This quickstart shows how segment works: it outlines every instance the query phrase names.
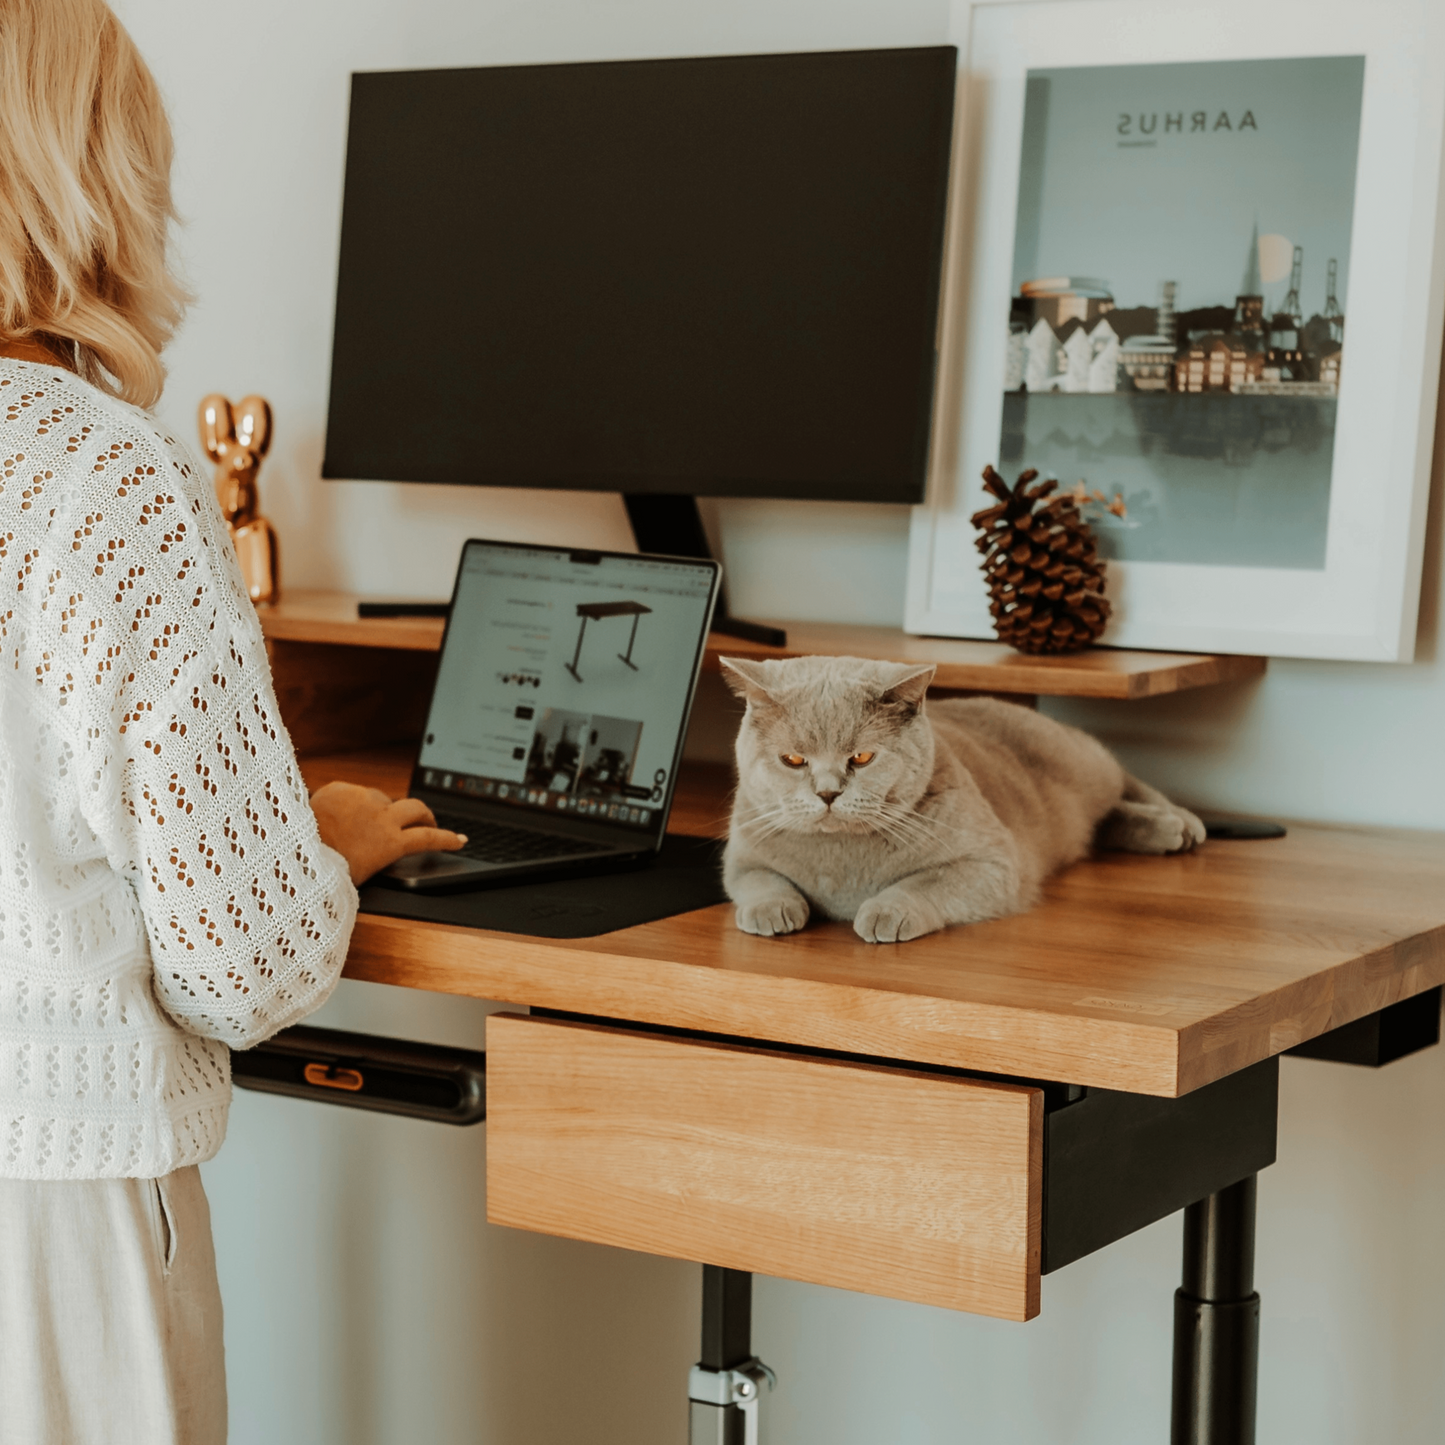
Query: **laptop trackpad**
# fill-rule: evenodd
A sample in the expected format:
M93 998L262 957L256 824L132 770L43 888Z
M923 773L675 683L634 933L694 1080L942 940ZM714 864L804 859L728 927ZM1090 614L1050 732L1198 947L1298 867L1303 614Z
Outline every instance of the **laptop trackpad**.
M497 871L497 864L447 852L424 852L404 857L380 873L372 880L380 884L411 889L423 889L450 883L459 883L471 878L476 878Z

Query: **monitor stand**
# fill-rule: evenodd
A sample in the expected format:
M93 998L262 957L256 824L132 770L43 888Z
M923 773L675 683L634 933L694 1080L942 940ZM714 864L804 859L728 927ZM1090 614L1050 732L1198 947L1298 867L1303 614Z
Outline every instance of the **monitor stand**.
M623 498L639 551L684 557L713 559L695 497L687 494L624 494ZM788 638L784 629L732 617L727 609L725 587L712 620L712 631L767 645L786 647Z

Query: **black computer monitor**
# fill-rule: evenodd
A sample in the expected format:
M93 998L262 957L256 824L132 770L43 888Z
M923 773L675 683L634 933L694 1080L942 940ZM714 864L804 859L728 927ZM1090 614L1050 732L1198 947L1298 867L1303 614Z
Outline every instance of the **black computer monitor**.
M905 502L922 500L929 440L956 67L953 47L355 74L353 78L324 477L620 491L637 497L706 495Z

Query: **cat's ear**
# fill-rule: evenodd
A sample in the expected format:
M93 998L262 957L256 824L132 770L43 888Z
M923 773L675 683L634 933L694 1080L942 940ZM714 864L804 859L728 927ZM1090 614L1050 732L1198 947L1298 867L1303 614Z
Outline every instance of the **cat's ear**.
M749 704L771 703L773 699L765 684L765 675L762 663L736 658L723 657L719 659L724 680L733 692Z
M911 715L921 710L923 700L937 669L932 664L913 668L901 665L897 674L881 693L878 700L883 705L897 708Z

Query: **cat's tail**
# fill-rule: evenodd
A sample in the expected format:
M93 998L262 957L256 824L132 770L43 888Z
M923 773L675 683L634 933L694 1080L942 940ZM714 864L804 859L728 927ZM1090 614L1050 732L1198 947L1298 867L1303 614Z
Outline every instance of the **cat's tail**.
M1153 854L1163 854L1191 850L1205 840L1205 826L1195 814L1173 802L1159 790L1126 774L1121 799L1098 827L1097 842L1101 848Z

